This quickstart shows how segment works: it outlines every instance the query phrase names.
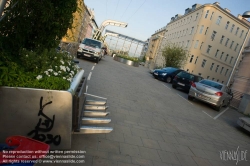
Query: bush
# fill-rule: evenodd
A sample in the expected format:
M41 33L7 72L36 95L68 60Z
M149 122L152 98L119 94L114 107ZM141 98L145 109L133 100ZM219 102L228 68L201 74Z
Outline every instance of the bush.
M139 62L139 58L133 57L131 57L127 55L116 55L116 56L124 59L133 61L134 62Z

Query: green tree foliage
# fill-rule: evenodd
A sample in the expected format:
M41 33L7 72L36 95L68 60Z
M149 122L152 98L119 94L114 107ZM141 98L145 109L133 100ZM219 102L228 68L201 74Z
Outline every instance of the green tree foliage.
M185 48L179 46L178 44L168 43L162 50L162 56L165 57L165 66L170 67L181 68L186 63L188 56L188 51L184 49Z
M77 8L77 0L44 0L40 1L34 0L10 0L9 5L5 10L6 16L0 23L0 31L1 35L0 40L0 51L4 51L10 53L11 55L18 56L19 49L24 48L31 50L42 51L45 49L56 48L58 45L61 39L66 33L67 29L71 27L73 20L73 14Z

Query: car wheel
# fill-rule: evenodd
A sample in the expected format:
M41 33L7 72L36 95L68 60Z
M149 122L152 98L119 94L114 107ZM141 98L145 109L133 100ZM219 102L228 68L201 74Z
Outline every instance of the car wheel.
M195 98L189 95L188 96L188 100L193 100Z
M231 102L231 100L228 100L227 105L226 103L226 107L229 107Z
M97 65L98 64L99 60L98 58L96 61Z
M77 54L77 58L80 58L79 54L78 56Z
M167 77L166 80L167 83L171 83L172 82L172 78L171 77Z
M172 88L176 89L176 85L172 84Z

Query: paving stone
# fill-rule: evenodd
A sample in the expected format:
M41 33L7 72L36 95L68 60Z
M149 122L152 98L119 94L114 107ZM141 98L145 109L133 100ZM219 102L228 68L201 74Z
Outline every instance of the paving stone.
M145 148L146 147L153 149L161 149L157 141L149 139L143 138L142 137L142 141Z
M173 143L178 144L177 140L176 140L175 136L172 136L168 135L167 137L165 134L163 138L165 142Z
M158 141L159 146L160 146L163 151L166 151L174 153L178 153L178 152L174 144L166 142L160 141Z
M220 156L220 152L218 151L216 152L212 151L204 150L205 154L206 154L208 159L213 160L221 161Z
M148 138L148 136L145 130L143 130L135 128L131 128L132 135L141 137L142 138Z
M158 141L164 141L164 139L162 137L160 133L153 132L147 131L148 137L151 139Z
M178 160L180 161L181 165L190 166L197 166L196 162L194 160L191 156L179 154L180 155L177 155Z
M212 166L227 166L225 164L227 163L224 164L222 161L210 160L208 161L210 162Z
M120 143L120 148L121 154L129 155L130 156L134 156L136 157L140 156L140 152L138 146L125 143Z
M197 164L199 166L212 166L212 165L209 161L209 160L202 158L197 157L193 157L193 158Z
M108 152L104 151L101 151L97 149L87 148L86 149L86 155L89 155L95 157L96 156L102 158L108 158Z
M132 164L130 163L118 162L118 166L140 166L138 165Z
M158 150L159 156L160 154L161 161L169 164L173 164L180 165L180 163L175 153L168 152L160 150Z
M117 161L110 160L97 157L94 157L93 160L93 166L117 166Z
M131 132L129 127L118 124L116 124L114 128L114 129L116 132L120 132L126 134L130 134L131 136Z
M117 154L113 153L109 153L109 155L108 159L116 161L119 161L127 163L131 163L131 157L128 155Z
M132 163L135 164L142 166L152 166L153 164L154 163L150 160L136 157L132 157Z
M143 147L139 147L140 153L142 158L152 160L161 161L161 160L157 152L157 150L152 149Z
M113 131L113 132L106 134L106 139L108 140L120 142L124 142L124 134L119 132Z
M120 153L120 149L119 144L118 142L102 139L99 139L99 142L98 149L102 151L106 151L114 153Z
M143 146L143 144L141 138L137 136L127 135L123 136L125 137L125 143L127 143L133 145Z
M205 154L204 150L192 147L189 147L189 148L196 157L207 159L208 158L206 152Z
M163 162L155 161L151 161L153 162L153 166L174 166L173 164L168 164ZM181 165L177 165L179 166ZM176 165L175 166L178 166Z
M194 155L190 149L189 148L189 147L181 145L175 145L176 149L177 149L178 153L191 156L195 156Z

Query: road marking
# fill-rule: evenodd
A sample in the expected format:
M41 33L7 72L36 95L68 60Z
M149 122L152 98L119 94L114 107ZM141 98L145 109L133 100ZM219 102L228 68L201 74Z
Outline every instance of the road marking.
M186 101L190 103L192 105L194 104L188 101L188 100L177 93L175 93Z
M204 111L202 112L204 113L210 117L214 119L214 118Z
M170 90L172 89L170 88L164 84L161 85L163 85Z
M86 87L86 94L88 90L88 84Z
M90 80L92 73L91 71L88 76L88 79L86 80Z
M95 67L94 65L91 70L94 70L94 66Z
M213 118L214 119L216 120L218 117L228 110L229 107L226 108L226 109Z

